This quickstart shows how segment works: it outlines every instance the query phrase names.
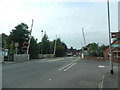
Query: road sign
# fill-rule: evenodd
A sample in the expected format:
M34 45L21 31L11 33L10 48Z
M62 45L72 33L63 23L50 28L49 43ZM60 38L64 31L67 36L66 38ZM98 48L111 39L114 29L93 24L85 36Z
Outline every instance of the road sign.
M112 45L112 47L120 47L120 44L116 45Z
M113 32L115 33L110 33L112 34L112 38L120 38L120 32Z

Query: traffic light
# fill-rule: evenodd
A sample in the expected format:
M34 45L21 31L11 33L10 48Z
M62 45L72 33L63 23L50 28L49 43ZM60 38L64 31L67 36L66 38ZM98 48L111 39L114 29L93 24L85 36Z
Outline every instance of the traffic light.
M27 51L28 46L28 42L24 42L23 44L22 51L25 52Z
M25 51L23 52L27 51L27 47L22 47L22 51Z
M87 47L84 47L84 50L87 50Z
M23 44L23 47L27 47L28 45L27 41L26 43L25 41Z
M23 47L27 47L28 45L27 41L26 43L25 41L23 44Z
M28 43L29 38L29 34L24 34L26 42L27 41Z

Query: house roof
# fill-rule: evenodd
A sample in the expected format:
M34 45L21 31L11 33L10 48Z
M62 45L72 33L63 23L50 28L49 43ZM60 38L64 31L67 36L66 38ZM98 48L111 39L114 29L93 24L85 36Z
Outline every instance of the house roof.
M115 42L120 43L120 39L117 39L113 41L112 44L112 46Z

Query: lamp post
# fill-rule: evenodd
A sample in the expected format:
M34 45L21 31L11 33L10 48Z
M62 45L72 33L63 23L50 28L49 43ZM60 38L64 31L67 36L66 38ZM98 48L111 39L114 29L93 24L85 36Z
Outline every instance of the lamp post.
M109 0L107 0L107 4L108 14L108 23L109 35L109 54L110 66L110 73L113 74L113 69L112 56L112 49L111 42L111 38L110 33L111 35L110 30L110 15L109 4Z
M41 59L43 57L42 54L43 49L42 51L43 45L42 39L43 37L43 30L41 30L42 35L40 36L42 36L41 41Z

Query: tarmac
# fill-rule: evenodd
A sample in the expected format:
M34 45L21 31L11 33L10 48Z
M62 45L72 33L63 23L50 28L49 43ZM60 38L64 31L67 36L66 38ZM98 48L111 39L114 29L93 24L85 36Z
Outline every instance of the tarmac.
M100 81L100 84L98 86L98 90L107 90L105 89L112 90L120 90L120 82L119 84L120 79L119 74L120 76L120 66L119 68L120 65L118 65L118 68L114 69L114 73L112 74L111 75L110 71L104 72ZM12 64L16 62L14 62L3 62L6 64Z

